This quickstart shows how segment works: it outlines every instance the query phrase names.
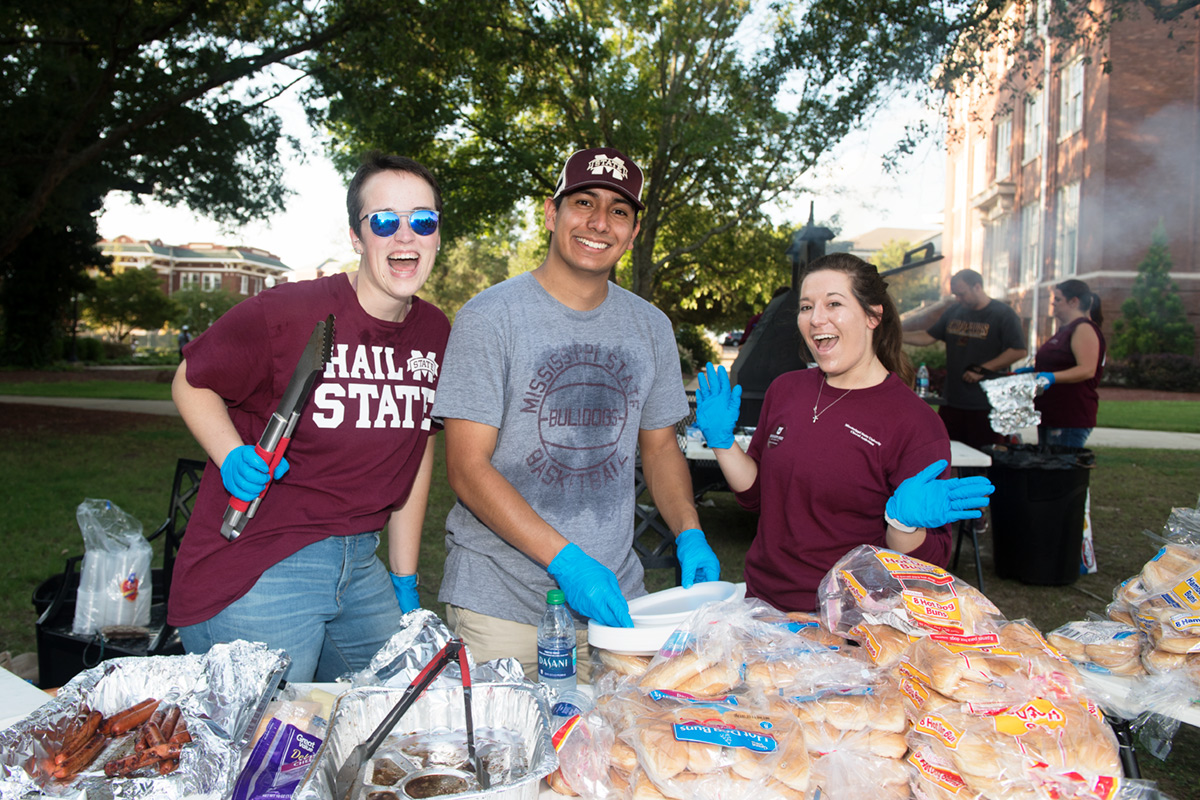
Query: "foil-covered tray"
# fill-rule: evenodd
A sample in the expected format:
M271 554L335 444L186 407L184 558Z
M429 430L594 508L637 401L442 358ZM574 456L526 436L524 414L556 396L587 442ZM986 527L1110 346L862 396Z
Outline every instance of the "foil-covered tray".
M159 800L182 798L222 798L228 795L235 780L246 734L261 715L291 660L283 651L244 641L216 645L207 654L121 658L109 660L76 676L58 691L56 698L0 733L0 800L25 800L48 797L82 800L152 798ZM31 774L47 731L63 731L82 703L109 716L149 697L178 705L193 737L180 756L179 768L166 776L105 778L103 768L109 749L74 779L64 783Z
M460 798L499 800L536 800L542 779L559 767L549 728L549 705L544 688L537 684L523 683L474 683L472 689L472 713L476 735L485 739L502 737L502 733L516 736L522 745L527 767L523 776L488 790L479 790L469 775L463 778L467 791L437 795L439 799ZM293 800L333 800L333 787L337 771L354 748L367 739L403 695L403 688L361 687L346 692L336 699L327 735L309 771L293 796ZM466 730L462 687L433 688L427 691L403 716L393 731L394 736L424 732L451 738L454 732ZM387 757L398 763L402 757L388 751L386 739L375 758L369 760L364 774L370 775L376 761ZM350 798L363 795L361 774ZM407 796L396 789L397 796L402 800Z

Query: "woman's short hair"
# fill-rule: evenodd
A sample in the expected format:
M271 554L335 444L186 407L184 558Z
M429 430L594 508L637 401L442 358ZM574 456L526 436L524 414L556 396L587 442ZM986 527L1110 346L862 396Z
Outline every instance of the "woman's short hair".
M371 151L364 156L361 164L349 184L347 191L346 203L350 228L358 232L362 216L363 200L361 196L362 187L369 178L378 173L392 171L409 173L425 181L433 191L435 199L435 209L440 215L443 209L442 199L439 185L429 169L420 163L408 157L383 153L379 151Z

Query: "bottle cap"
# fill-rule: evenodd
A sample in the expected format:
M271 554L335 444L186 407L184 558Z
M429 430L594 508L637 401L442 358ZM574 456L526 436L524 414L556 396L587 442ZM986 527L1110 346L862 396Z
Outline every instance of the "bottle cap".
M552 589L547 592L546 600L547 604L554 605L560 605L565 604L565 593L560 589Z

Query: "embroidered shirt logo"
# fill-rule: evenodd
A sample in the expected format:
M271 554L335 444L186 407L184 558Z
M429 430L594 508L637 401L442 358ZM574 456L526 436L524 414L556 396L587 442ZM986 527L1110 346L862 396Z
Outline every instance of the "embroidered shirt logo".
M778 425L771 433L768 438L767 446L768 448L777 446L783 442L786 430L786 426L782 425Z
M624 161L620 158L613 157L602 155L598 155L589 162L587 169L588 171L595 175L601 175L606 171L610 172L615 179L624 181L628 178L628 169Z
M407 363L407 367L413 379L419 379L423 378L431 383L437 378L438 366L434 352L423 354L419 351L413 349Z

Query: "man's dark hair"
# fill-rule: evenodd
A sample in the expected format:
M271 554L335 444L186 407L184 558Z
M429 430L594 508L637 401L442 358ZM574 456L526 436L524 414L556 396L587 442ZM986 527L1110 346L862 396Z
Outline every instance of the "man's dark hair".
M974 287L981 286L983 282L982 274L970 269L965 269L956 273L952 276L952 280L957 279L962 281L969 286Z
M392 171L409 173L425 181L432 188L435 199L435 210L441 214L443 206L440 188L432 173L425 166L414 160L404 156L385 154L379 151L371 151L364 156L361 164L348 186L346 201L350 228L358 232L362 216L363 201L361 195L362 186L371 176L383 172Z

